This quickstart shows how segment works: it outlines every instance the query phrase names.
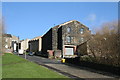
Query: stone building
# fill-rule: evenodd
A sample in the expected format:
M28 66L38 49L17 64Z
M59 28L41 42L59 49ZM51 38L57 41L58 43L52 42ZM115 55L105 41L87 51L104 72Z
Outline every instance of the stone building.
M4 34L4 47L7 49L11 49L12 43L11 44L12 40L12 35L10 34Z
M18 47L19 37L13 36L12 34L12 44L13 52L18 52Z
M87 27L81 23L75 20L71 20L71 21L66 22L62 24L56 26L52 28L44 35L43 34L42 41L42 49L43 53L48 53L46 54L50 53L49 55L51 55L59 57L76 57L79 52L80 54L80 50L76 50L80 48L81 47L77 47L79 46L86 42L88 40L89 40L91 33L91 32L88 27ZM51 53L52 51L54 53ZM87 46L86 44L85 46Z
M18 39L19 41L18 37L15 36L10 34L3 34L3 41L5 52L14 52L15 51L16 52L18 48L17 45L18 47Z
M37 36L39 37L36 37L30 40L29 43L29 51L32 52L37 52L35 53L40 52L41 52L42 44L42 40L41 36Z

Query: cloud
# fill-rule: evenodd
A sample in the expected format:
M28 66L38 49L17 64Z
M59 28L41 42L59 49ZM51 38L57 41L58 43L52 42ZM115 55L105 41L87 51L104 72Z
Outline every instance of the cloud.
M94 22L96 19L96 14L89 14L87 18L85 19L91 22Z

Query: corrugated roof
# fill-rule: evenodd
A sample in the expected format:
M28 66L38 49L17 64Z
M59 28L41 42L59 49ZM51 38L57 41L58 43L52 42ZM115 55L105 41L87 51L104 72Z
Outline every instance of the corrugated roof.
M43 36L39 36L34 38L32 39L38 39L42 37Z
M30 40L30 41L35 40L36 40L42 37L43 36L40 36L36 37Z

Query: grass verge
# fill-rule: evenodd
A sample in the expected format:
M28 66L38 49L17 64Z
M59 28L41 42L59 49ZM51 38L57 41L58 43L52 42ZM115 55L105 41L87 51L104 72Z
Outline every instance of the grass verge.
M58 73L48 69L44 67L29 61L22 58L16 55L8 53L5 53L5 55L3 55L2 60L2 78L67 78L66 76L59 74Z

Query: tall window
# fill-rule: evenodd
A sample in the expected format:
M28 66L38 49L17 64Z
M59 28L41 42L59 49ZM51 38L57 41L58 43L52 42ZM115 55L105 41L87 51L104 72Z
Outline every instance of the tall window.
M71 37L71 42L74 42L74 37Z
M85 41L84 40L84 38L81 38L81 42Z
M6 39L6 43L8 41L7 37Z
M69 26L67 29L67 32L71 33L69 32L71 32L71 28Z
M69 42L71 42L71 37L66 37L67 42L71 43Z
M84 33L84 29L82 27L80 30L81 35L82 34Z

